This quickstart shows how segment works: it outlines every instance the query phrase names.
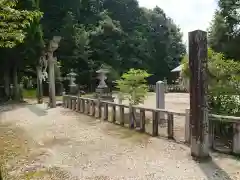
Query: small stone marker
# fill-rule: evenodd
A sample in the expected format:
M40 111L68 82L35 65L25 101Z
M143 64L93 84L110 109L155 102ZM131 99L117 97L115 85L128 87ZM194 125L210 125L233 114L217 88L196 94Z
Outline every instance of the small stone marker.
M165 88L164 84L166 84L162 81L158 81L156 84L156 108L159 109L165 109ZM165 119L165 115L164 113L160 113L160 121Z

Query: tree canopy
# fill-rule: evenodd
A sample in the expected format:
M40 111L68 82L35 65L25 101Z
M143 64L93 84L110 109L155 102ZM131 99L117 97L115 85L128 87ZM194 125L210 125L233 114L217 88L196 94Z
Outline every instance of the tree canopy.
M240 1L238 0L219 0L218 2L219 8L215 13L213 20L209 29L209 44L212 49L217 52L222 52L228 58L238 60L240 59L239 46L238 46L240 42Z
M12 77L9 73L18 74L20 80L23 75L27 75L36 76L36 66L44 48L54 36L61 36L62 40L56 54L59 64L61 64L61 70L58 74L65 76L73 69L78 74L76 83L90 87L93 91L96 84L96 70L103 64L107 65L111 70L109 80L114 81L122 74L132 68L145 70L153 75L148 78L148 82L153 84L157 81L166 78L171 79L171 70L179 65L180 61L186 50L182 40L182 34L180 28L165 13L159 6L152 9L148 9L140 7L137 0L73 0L69 1L63 0L28 0L14 1L0 0L1 6L1 16L3 19L0 24L0 45L5 48L0 48L1 62L1 77ZM13 80L11 79L4 79L4 83L10 84Z
M1 19L0 24L0 47L8 47L12 48L13 47L18 43L22 43L26 35L26 28L30 26L30 22L31 23L35 20L40 18L42 14L38 11L33 11L21 10L15 9L17 5L17 1L15 0L10 1L8 0L0 0L0 15Z
M61 61L63 74L66 74L72 67L79 74L78 83L87 83L93 79L94 73L101 64L108 64L120 74L131 68L136 68L145 69L153 75L152 80L153 84L157 80L170 76L170 70L176 67L185 53L185 47L182 42L182 35L179 28L174 23L164 12L161 8L157 7L153 9L140 8L136 0L81 0L83 1L75 0L70 1L60 0L54 0L50 1L44 0L40 0L40 9L44 12L44 16L41 22L42 24L45 39L50 39L54 35L61 35L63 38L58 51L58 59Z

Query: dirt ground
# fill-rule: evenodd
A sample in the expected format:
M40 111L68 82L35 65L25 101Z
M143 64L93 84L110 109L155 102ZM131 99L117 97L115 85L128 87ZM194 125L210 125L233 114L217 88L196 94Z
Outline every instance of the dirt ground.
M240 180L240 161L229 156L212 153L213 160L207 163L203 163L199 164L191 159L189 148L183 145L160 138L155 138L126 129L119 126L97 120L90 117L61 108L51 109L47 109L42 105L27 104L23 105L12 105L1 107L0 118L0 152L1 158L3 179L32 180L43 179L64 180L134 180L221 180Z

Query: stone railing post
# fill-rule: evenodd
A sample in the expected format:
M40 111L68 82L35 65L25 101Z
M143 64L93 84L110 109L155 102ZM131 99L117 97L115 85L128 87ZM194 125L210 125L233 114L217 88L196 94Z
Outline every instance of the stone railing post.
M62 96L62 100L63 104L62 102L62 107L65 107L66 109L66 96L64 95Z
M78 95L77 100L76 112L77 110L79 113L80 109L80 99Z
M240 155L240 122L236 123L234 123L233 126L234 130L233 143L233 154Z
M124 117L125 119L124 114L124 106L120 106L119 108L120 114L120 125L123 126L124 126Z
M185 120L185 143L190 144L190 140L191 136L190 138L191 135L190 130L191 132L190 121L190 109L186 109L185 112L186 113Z
M104 104L104 115L103 119L104 121L108 121L108 105L105 101Z
M112 106L112 122L115 123L116 123L116 105L114 103Z
M161 114L157 111L153 111L152 114L152 136L154 137L158 136L158 124L159 114Z
M174 139L174 115L172 113L168 113L168 124L167 122L168 126L167 128L168 134L168 139Z
M97 118L101 119L102 113L102 111L101 102L99 98L97 101Z
M146 110L142 109L140 111L140 132L145 132L145 126L146 122L145 111Z

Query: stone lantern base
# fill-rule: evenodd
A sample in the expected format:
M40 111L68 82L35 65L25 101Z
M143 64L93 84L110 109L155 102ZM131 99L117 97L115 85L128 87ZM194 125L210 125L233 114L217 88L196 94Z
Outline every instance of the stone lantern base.
M69 91L70 89L69 94L73 95L77 95L78 93L78 86L75 84L71 85L69 85Z
M96 98L103 100L110 101L114 102L114 96L113 98L112 93L108 87L103 87L105 88L96 88L96 92L95 97Z

